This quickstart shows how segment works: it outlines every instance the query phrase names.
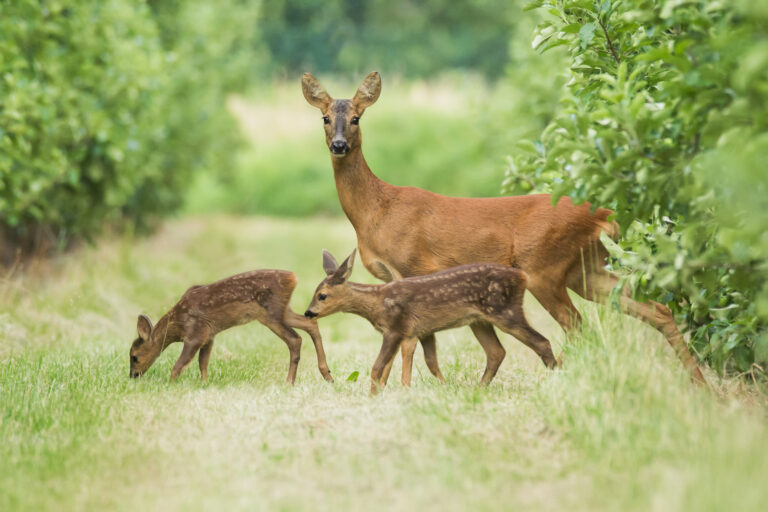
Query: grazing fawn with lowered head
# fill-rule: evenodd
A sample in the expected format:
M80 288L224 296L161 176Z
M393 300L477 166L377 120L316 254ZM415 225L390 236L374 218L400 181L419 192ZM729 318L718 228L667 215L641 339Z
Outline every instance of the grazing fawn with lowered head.
M147 371L161 353L172 342L183 341L183 349L171 373L171 378L175 380L199 350L199 366L202 380L207 378L207 370L215 335L221 331L257 320L274 332L287 344L290 354L290 360L287 382L293 385L295 381L302 340L293 328L299 328L310 334L316 350L319 369L326 381L333 382L327 363L317 322L293 312L288 304L298 280L293 272L279 270L257 270L232 276L207 285L194 286L188 289L181 298L154 326L147 316L141 314L138 319L138 337L130 347L130 377L138 377Z
M577 205L565 196L554 205L549 194L490 198L448 197L413 187L394 186L379 179L371 171L362 153L361 119L365 110L377 101L381 91L380 73L372 72L365 78L352 99L333 99L310 72L302 76L302 91L307 101L322 112L326 144L330 152L336 187L342 208L355 229L361 259L367 270L377 278L387 282L404 277L419 276L464 264L489 262L505 265L515 265L527 273L527 288L567 332L580 324L580 316L567 293L568 289L591 301L605 301L618 282L618 278L603 268L608 254L600 239L602 231L614 238L618 237L618 227L610 218L611 210L591 207L589 203ZM622 311L639 318L659 330L666 338L695 381L706 382L696 362L691 355L668 307L656 302L637 302L626 288L619 299ZM417 340L409 339L403 342L403 384L410 382L412 360ZM498 344L498 338L489 326L472 324L472 331L482 344Z
M516 338L535 351L547 367L551 368L557 365L549 341L527 324L522 305L523 295L526 288L526 273L512 267L494 264L478 264L464 265L425 276L400 279L386 284L370 285L349 282L355 255L354 251L340 266L328 251L323 251L323 266L327 276L319 285L305 315L310 318L319 318L339 311L353 313L365 318L378 330L383 333L383 344L371 371L372 393L385 384L383 372L389 366L403 340L409 338L419 339L423 345L428 368L440 381L444 380L437 364L434 332L466 325L476 326L481 325L492 332L494 325ZM494 335L494 341L488 338L478 338L487 356L487 365L480 382L483 386L491 382L505 356L505 350Z

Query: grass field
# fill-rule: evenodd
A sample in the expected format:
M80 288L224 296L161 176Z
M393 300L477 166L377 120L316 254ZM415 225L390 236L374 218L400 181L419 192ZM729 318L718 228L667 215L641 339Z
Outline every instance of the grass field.
M306 337L296 387L284 385L289 353L283 343L258 324L221 333L214 348L208 381L202 384L194 364L173 384L168 375L181 346L173 345L141 380L128 379L128 351L138 312L156 319L190 286L251 268L286 268L297 272L300 282L292 303L301 312L322 276L321 247L343 256L354 246L354 234L346 220L318 218L291 220L218 216L169 221L151 239L113 238L3 278L0 295L0 510L538 510L695 511L764 510L768 499L768 432L765 395L739 380L720 380L708 372L714 391L693 388L659 334L633 320L579 302L587 320L583 331L567 338L531 298L526 303L530 321L566 353L564 369L548 372L530 351L510 337L502 338L508 354L495 381L486 390L475 387L485 363L482 351L467 328L438 334L438 349L447 384L439 385L427 372L419 349L413 388L400 387L398 360L388 389L371 398L367 376L381 342L373 329L358 318L342 314L320 321L335 384L325 384L316 368L314 350ZM361 266L352 277L371 281ZM361 373L356 383L345 380L354 370Z

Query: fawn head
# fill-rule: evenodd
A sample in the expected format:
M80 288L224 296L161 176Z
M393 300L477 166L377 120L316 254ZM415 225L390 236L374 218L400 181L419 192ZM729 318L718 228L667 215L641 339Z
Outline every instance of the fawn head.
M137 324L138 336L134 341L131 346L129 354L130 360L130 377L135 378L139 377L148 370L160 354L162 350L161 344L152 342L152 336L154 327L150 319L145 315L139 315Z
M379 73L374 71L365 78L352 99L346 99L334 100L311 73L305 73L302 78L302 91L308 103L318 108L322 113L327 144L332 155L336 157L343 157L351 150L360 146L361 140L359 121L364 111L378 99L381 89L381 79Z
M305 313L307 318L323 317L339 311L344 304L347 294L347 281L352 272L356 250L354 250L339 266L333 255L326 250L323 250L323 267L327 276L320 284L317 288L312 300Z

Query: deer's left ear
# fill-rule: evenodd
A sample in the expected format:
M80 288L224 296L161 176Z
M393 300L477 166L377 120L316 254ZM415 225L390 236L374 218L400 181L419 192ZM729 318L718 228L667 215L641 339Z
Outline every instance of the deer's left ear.
M379 72L373 71L365 78L359 87L352 101L355 107L360 111L364 110L377 101L381 91L381 78Z
M329 107L333 100L312 74L308 73L304 73L302 77L302 91L307 102L323 111L324 111Z
M356 250L353 249L352 253L347 257L334 273L333 277L333 281L338 283L345 282L351 275L353 269L354 261Z

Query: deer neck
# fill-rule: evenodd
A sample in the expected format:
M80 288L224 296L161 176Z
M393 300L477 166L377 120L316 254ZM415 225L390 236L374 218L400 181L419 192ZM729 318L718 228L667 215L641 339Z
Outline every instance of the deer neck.
M372 213L373 209L378 207L385 183L376 177L371 171L365 160L360 147L350 151L346 156L341 158L331 157L337 191L342 208L356 231L365 226Z
M152 343L160 354L163 351L172 343L180 340L181 334L177 325L172 321L170 312L159 319L157 323L152 330Z
M382 285L353 283L349 282L346 285L346 291L347 295L340 309L341 311L358 315L364 318L377 327L381 325L381 297L380 292Z

